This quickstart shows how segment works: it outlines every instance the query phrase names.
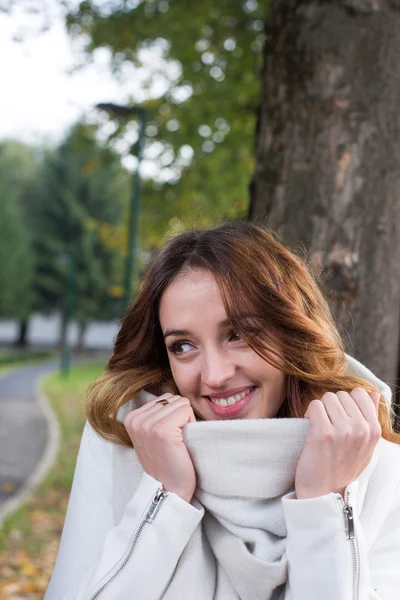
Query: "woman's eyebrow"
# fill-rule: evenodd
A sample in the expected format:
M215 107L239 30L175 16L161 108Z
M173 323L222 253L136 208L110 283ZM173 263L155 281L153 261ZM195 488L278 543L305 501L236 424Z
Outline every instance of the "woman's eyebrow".
M179 336L192 335L192 332L188 330L184 329L167 329L164 335L164 340L169 336Z
M164 341L167 337L172 336L182 336L193 335L193 334L190 330L184 329L167 329L164 335ZM227 326L231 324L230 323L229 319L225 319L219 322L218 323L218 327L222 328Z
M224 319L218 323L218 327L221 328L223 328L231 325L231 321L228 319Z

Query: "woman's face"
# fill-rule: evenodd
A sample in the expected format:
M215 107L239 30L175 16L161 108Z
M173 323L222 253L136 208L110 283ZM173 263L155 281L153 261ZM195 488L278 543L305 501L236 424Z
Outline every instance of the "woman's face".
M199 269L183 272L170 284L161 297L159 316L173 377L181 395L188 398L195 413L206 420L214 420L240 418L244 419L272 417L276 415L284 399L284 387L285 375L260 357L234 332L229 324L218 285L212 274L205 270Z

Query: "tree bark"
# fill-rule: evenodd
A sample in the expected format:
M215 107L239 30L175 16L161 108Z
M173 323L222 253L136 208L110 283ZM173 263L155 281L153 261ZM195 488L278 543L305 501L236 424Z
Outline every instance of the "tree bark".
M280 235L291 249L306 248L312 267L322 278L334 316L340 327L347 350L390 384L395 385L398 364L400 300L400 0L325 0L271 0L267 21L261 104L257 129L256 164L251 190L249 219L265 223Z

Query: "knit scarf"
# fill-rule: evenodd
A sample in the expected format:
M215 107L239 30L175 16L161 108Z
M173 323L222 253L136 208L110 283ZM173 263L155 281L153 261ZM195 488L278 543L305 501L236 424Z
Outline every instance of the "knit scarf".
M212 600L280 600L284 598L288 569L285 551L287 532L281 500L284 495L294 490L295 470L309 430L308 419L251 419L247 420L205 421L187 424L183 429L184 439L196 471L197 483L193 503L199 502L205 509L204 517L192 536L178 563L173 576L164 593L163 600ZM114 447L114 474L116 485L115 520L119 522L125 506L138 486L143 470L135 453L131 450ZM367 370L353 359L349 359L354 372L376 383L379 381ZM380 381L379 388L388 395L388 389Z

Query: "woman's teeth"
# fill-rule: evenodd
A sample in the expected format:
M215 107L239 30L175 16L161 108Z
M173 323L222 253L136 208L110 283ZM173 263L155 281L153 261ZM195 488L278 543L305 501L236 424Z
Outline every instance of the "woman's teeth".
M254 388L252 387L244 391L234 395L227 398L223 398L219 399L213 398L210 397L210 401L215 404L219 406L226 407L230 406L241 400L251 392Z

